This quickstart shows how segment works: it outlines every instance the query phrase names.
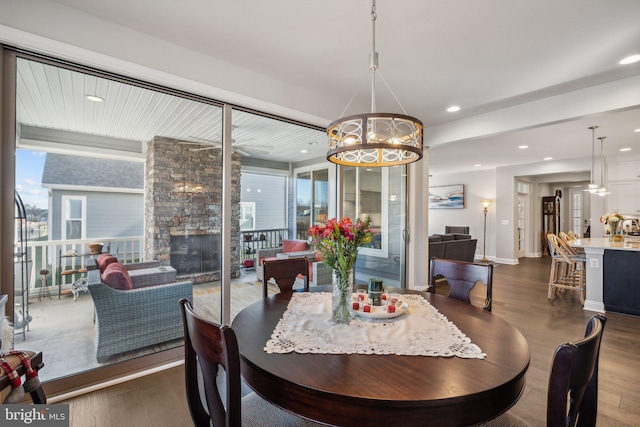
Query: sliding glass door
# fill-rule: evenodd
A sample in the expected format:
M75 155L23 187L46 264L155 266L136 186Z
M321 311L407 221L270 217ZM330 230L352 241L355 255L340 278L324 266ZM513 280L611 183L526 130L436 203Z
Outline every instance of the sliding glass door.
M399 166L387 168L365 168L343 167L342 203L344 216L363 219L368 216L372 218L372 227L380 234L368 246L360 249L356 265L356 282L366 282L373 277L382 278L387 286L406 287L406 238L406 167Z
M27 210L27 253L30 269L25 284L29 294L14 315L28 311L29 330L16 340L16 347L37 349L45 354L47 369L41 370L41 380L50 381L180 346L183 342L178 297L190 298L201 315L219 322L221 318L222 214L222 106L208 103L66 67L19 57L16 64L16 125L15 188ZM115 276L108 265L103 271L94 270L100 258L109 253L127 272ZM240 171L240 154L232 154L231 165ZM232 275L239 276L240 260L233 261ZM240 198L240 184L230 189ZM231 222L239 225L239 210L237 215ZM173 295L169 301L161 293Z

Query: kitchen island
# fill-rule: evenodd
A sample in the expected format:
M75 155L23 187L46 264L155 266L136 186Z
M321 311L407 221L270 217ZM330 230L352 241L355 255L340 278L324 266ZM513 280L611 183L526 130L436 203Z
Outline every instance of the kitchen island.
M583 248L586 255L586 297L584 309L599 312L609 311L640 316L640 237L627 237L623 242L612 242L607 238L586 238L575 240L570 246Z

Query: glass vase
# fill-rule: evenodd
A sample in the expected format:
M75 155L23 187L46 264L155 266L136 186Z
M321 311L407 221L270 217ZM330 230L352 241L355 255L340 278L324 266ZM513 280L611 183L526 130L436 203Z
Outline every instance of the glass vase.
M619 222L617 221L615 221L609 220L608 223L610 229L610 233L609 240L614 241L615 241L617 233L617 230Z
M332 320L337 323L344 324L349 323L351 319L350 307L353 282L353 269L346 271L333 269L332 274Z

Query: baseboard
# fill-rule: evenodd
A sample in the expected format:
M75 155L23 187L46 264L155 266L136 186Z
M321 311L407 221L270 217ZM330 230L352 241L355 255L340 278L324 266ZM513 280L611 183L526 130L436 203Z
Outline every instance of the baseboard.
M517 258L513 259L499 258L497 258L493 261L496 263L511 265L518 265L519 263L518 259Z

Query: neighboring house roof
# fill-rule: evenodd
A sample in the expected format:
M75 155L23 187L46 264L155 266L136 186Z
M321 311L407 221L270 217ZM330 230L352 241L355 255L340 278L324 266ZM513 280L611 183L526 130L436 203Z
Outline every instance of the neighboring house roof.
M43 169L42 182L43 186L69 185L123 188L124 189L144 189L144 163L110 159L75 156L53 153L47 153Z

